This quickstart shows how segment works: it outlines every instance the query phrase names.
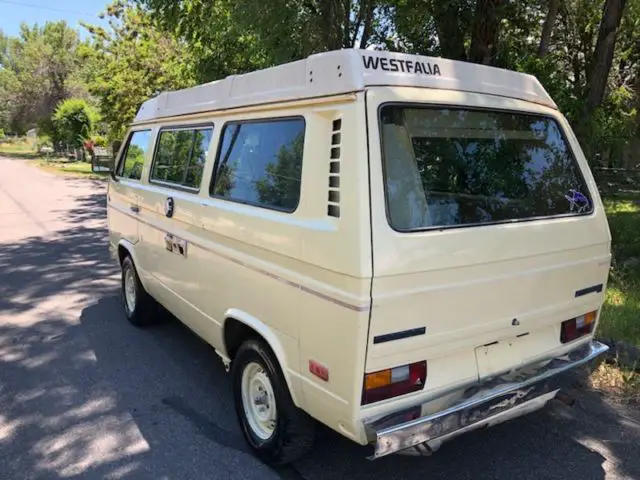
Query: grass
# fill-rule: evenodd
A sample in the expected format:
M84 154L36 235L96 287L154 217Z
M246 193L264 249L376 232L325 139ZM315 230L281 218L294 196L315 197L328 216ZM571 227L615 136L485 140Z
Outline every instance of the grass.
M108 174L92 172L91 164L86 162L79 162L71 161L65 158L50 156L34 151L28 143L22 142L14 143L0 143L0 156L30 160L30 163L48 172L61 175L81 177L100 180L106 179Z
M599 324L598 337L616 342L622 341L640 348L640 194L617 198L605 198L604 201L612 237L613 262L604 304ZM619 364L617 359L615 363L601 363L590 377L591 385L595 388L606 392L609 396L625 402L640 403L640 364Z
M62 159L47 159L39 158L31 162L35 165L42 169L51 173L62 175L82 177L92 179L103 180L107 178L108 174L102 173L94 173L90 163L84 162L65 161Z
M33 159L41 157L42 155L36 152L29 144L25 143L0 143L0 156L12 158Z
M27 143L20 142L14 143L8 143L2 142L0 145L0 150L3 154L22 153L33 153L32 147Z
M606 296L606 301L602 311L599 334L603 338L626 341L640 347L640 194L637 198L615 199L604 200L612 236L613 264Z

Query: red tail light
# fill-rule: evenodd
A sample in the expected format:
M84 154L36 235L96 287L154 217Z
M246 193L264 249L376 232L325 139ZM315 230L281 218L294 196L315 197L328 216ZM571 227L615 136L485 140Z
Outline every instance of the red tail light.
M425 360L407 365L366 374L364 380L362 400L363 405L421 390L424 386L426 380L427 370L427 365Z
M593 332L594 327L597 314L597 311L593 311L586 314L566 321L561 324L561 343L567 343L589 334Z

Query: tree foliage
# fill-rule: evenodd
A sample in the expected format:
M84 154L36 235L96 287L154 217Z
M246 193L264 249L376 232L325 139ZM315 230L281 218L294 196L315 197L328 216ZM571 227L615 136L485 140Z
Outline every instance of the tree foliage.
M178 2L167 0L137 0L147 6L161 20L164 27L184 38L198 50L197 61L201 81L237 73L241 73L265 66L296 60L318 52L343 48L365 48L382 37L386 27L390 27L385 17L385 4L377 0L270 0L268 4L252 0L186 0Z
M79 54L82 44L76 31L63 22L47 22L43 27L22 25L20 33L17 37L7 37L0 34L0 114L0 126L12 132L21 133L32 127L41 126L45 131L51 129L50 118L58 103L67 98L74 97L87 98L87 90L81 79L82 61Z
M92 37L91 48L86 48L83 53L86 62L92 66L87 71L87 79L89 90L99 102L101 114L108 128L110 140L121 138L127 126L133 119L141 104L146 100L164 91L177 89L193 85L194 81L192 53L183 40L178 39L158 29L151 15L141 7L132 5L122 1L118 1L109 5L105 14L109 19L109 29L85 24Z
M636 165L640 148L640 0L326 0L118 0L107 7L108 27L87 26L91 42L80 42L77 34L62 22L30 27L25 25L16 39L0 35L0 128L19 133L37 124L46 125L58 102L71 97L85 98L98 104L111 139L119 137L143 101L161 92L300 59L317 52L345 48L383 49L457 59L521 71L536 75L574 126L590 159L609 165Z
M72 98L60 102L54 113L52 119L57 138L73 148L80 148L85 140L89 139L95 131L99 119L99 115L96 109L83 99Z

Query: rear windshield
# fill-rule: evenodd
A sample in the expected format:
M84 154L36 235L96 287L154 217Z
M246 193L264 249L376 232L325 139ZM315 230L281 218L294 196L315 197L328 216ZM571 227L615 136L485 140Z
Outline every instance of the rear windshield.
M591 213L592 204L583 176L557 122L551 118L528 114L497 111L387 105L380 109L387 212L391 226L397 230L417 230L497 223L558 216Z

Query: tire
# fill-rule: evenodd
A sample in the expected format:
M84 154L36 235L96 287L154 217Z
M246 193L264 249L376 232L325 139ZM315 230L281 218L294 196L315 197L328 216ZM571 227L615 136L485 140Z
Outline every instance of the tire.
M137 273L135 266L131 258L128 254L122 262L121 267L122 271L121 282L121 297L127 319L137 327L141 327L153 324L158 323L160 319L159 311L157 302L147 293L142 284Z
M277 360L271 350L263 341L251 339L241 345L232 363L232 380L236 413L244 436L258 458L268 465L279 466L295 461L310 451L313 445L315 436L315 423L307 414L295 406ZM256 409L264 407L264 400L266 404L264 411L256 415ZM252 401L260 397L263 402ZM269 417L270 423L262 420ZM270 383L271 391L265 381ZM259 390L261 385L264 393ZM251 395L257 391L257 396ZM272 414L275 410L275 420Z

